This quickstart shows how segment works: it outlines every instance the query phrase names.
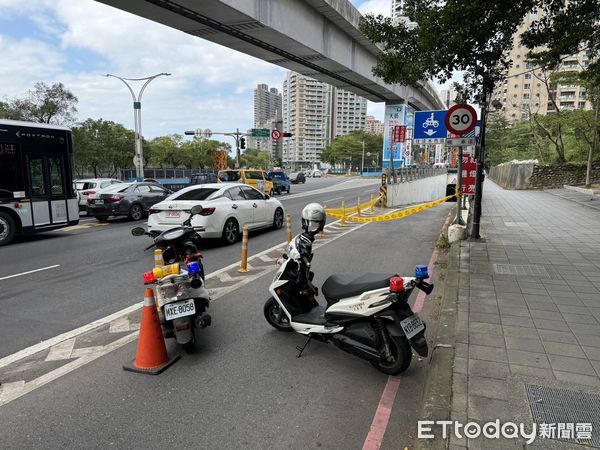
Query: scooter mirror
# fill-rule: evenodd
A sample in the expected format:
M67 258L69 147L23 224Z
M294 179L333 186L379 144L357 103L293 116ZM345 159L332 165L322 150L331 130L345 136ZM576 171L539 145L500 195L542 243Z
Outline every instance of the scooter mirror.
M141 236L145 234L146 233L143 227L136 227L131 230L131 234L134 236Z
M201 213L203 209L201 205L196 205L192 207L190 212L191 212L192 215L197 215Z

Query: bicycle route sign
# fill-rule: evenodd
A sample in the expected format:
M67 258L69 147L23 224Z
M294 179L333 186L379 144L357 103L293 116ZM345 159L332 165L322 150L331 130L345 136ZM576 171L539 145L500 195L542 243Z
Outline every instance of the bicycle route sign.
M447 110L436 110L434 111L416 111L414 114L414 129L413 142L416 144L439 144L445 142L448 133L445 121Z

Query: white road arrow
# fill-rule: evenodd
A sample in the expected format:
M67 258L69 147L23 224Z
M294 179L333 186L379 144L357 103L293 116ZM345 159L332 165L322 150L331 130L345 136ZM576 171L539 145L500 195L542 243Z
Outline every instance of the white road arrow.
M430 137L436 133L437 133L437 131L432 129L429 129L424 132L424 133L429 136L430 136Z

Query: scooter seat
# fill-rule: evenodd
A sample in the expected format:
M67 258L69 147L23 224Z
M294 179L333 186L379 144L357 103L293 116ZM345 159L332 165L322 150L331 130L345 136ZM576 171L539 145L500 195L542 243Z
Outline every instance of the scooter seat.
M327 278L322 286L321 291L326 298L337 301L341 299L355 296L367 291L388 287L390 282L390 278L398 275L386 274L368 273L358 277L355 275L333 275Z
M293 316L292 318L293 322L298 323L302 323L318 325L324 325L327 321L325 318L325 307L319 305L310 310L309 312Z

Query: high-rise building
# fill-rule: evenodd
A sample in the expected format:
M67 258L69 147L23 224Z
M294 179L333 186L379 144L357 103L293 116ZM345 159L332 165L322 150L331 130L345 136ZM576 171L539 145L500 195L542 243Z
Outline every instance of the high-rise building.
M455 104L456 103L457 93L453 85L452 85L447 89L442 89L440 93L440 95L443 101L445 106L448 108Z
M265 128L271 131L275 129L282 130L282 96L276 88L271 88L266 84L258 84L254 92L254 128ZM273 140L271 137L265 138L264 137L258 138L248 137L247 147L253 149L269 151L274 159L281 158L282 141Z
M352 92L332 87L332 116L331 139L348 134L356 130L365 130L366 124L367 100L364 98Z
M509 55L513 63L507 74L505 80L497 85L492 97L502 104L502 111L507 119L512 121L528 119L531 114L548 114L556 112L556 106L560 110L591 109L592 105L587 98L585 88L572 84L554 84L549 81L550 74L542 71L526 61L528 49L520 44L521 34L527 30L538 17L536 12L530 12L514 36L514 45ZM576 71L589 65L589 51L583 50L576 54L564 57L557 71Z
M331 86L326 83L318 81L303 75L289 71L283 85L283 127L285 131L293 133L293 137L284 139L282 155L284 165L305 167L314 165L320 162L322 153L330 141L331 113Z
M399 18L404 17L403 10L404 4L404 0L392 0L391 3L391 16L392 20L396 23L402 19Z
M381 135L383 135L384 131L384 123L380 121L373 116L369 115L366 116L365 127L365 131L369 133Z
M276 88L271 88L266 84L258 84L256 89L254 91L254 124L256 128L259 123L263 123L273 119L281 119L282 103L282 97Z

